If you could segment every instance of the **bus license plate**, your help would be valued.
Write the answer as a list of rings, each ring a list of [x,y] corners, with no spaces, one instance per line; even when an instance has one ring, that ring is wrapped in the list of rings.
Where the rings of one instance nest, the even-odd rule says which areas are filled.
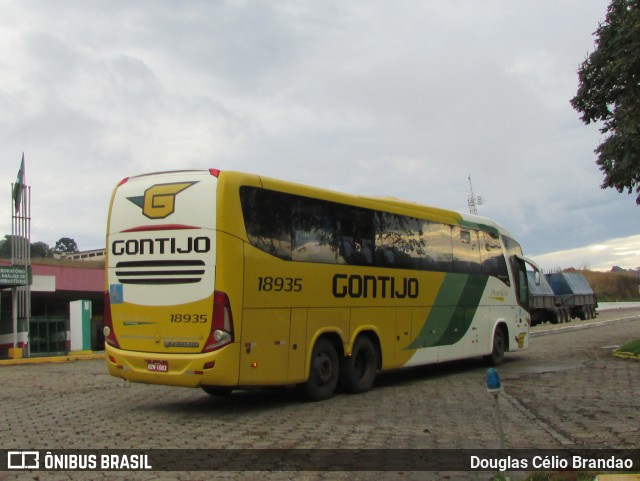
[[[147,363],[147,370],[153,372],[168,372],[168,361],[152,360],[148,360]]]

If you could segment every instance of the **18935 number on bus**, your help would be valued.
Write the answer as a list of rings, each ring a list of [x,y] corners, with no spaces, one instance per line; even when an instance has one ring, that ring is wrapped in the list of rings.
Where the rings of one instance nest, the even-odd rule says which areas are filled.
[[[265,276],[265,277],[260,276],[258,279],[258,291],[267,292],[298,292],[302,291],[302,278],[276,277]]]

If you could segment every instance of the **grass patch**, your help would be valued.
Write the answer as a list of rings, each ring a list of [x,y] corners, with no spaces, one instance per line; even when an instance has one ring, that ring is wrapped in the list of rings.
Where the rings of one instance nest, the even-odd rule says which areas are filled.
[[[614,352],[615,355],[621,357],[628,357],[640,359],[640,339],[628,342],[617,349]]]
[[[640,302],[640,298],[639,296],[635,296],[620,298],[621,297],[610,295],[612,296],[604,295],[597,295],[597,298],[598,302]]]

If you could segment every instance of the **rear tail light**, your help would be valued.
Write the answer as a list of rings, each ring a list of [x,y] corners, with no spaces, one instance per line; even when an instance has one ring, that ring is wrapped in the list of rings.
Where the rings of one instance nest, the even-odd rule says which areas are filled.
[[[105,337],[105,341],[110,345],[117,348],[120,348],[119,343],[114,332],[113,327],[111,311],[110,302],[110,296],[107,290],[104,297],[104,323],[103,332]]]
[[[218,349],[234,341],[233,328],[233,321],[230,303],[226,293],[219,291],[214,291],[214,300],[212,322],[210,334],[201,352],[210,352]]]

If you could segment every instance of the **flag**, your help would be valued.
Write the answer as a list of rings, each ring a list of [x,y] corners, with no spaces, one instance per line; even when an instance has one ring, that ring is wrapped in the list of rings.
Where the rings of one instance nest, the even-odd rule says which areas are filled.
[[[16,213],[19,212],[25,180],[25,173],[24,154],[23,152],[20,168],[18,172],[17,178],[15,183],[13,187],[13,199]]]

